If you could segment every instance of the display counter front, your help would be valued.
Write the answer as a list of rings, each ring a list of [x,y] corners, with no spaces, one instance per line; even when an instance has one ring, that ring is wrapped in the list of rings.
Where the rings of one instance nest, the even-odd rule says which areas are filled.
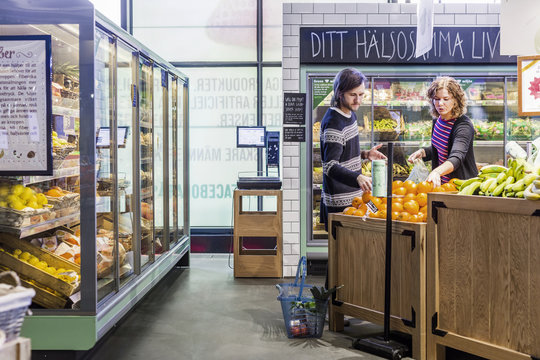
[[[0,118],[0,268],[17,272],[23,285],[37,290],[31,307],[34,314],[25,318],[22,335],[31,338],[33,350],[88,350],[107,331],[176,264],[189,264],[189,234],[187,200],[187,105],[188,79],[176,69],[98,13],[89,1],[77,0],[72,2],[48,1],[38,8],[26,9],[17,1],[5,1],[0,4],[0,47],[13,53],[0,59],[0,83],[4,84],[0,96],[3,109]]]

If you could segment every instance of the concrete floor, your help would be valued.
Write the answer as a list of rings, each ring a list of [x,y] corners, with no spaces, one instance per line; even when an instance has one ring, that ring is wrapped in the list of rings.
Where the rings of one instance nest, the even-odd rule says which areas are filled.
[[[175,268],[160,281],[135,308],[88,352],[57,352],[41,351],[32,353],[32,359],[75,360],[125,360],[163,360],[197,360],[230,359],[241,360],[288,359],[297,360],[334,359],[347,360],[352,359],[373,360],[382,358],[353,349],[352,343],[355,338],[381,333],[381,327],[353,318],[343,333],[329,332],[327,323],[321,339],[287,339],[280,302],[276,298],[278,294],[275,284],[293,281],[289,279],[265,279],[259,278],[235,279],[227,255],[191,255],[191,266],[187,269]],[[480,360],[474,356],[447,352],[447,360]],[[324,276],[308,276],[306,283],[319,286],[324,284]]]
[[[351,347],[354,336],[378,332],[380,328],[368,323],[355,322],[342,333],[329,332],[326,327],[321,339],[287,339],[280,303],[276,298],[278,294],[275,284],[289,281],[289,279],[263,279],[259,278],[235,279],[226,255],[192,255],[190,269],[174,269],[142,300],[140,304],[121,321],[88,355],[87,359],[145,359],[286,359],[305,360],[324,359],[358,359],[373,360],[382,358],[361,352]],[[308,284],[323,285],[325,278],[308,276]]]

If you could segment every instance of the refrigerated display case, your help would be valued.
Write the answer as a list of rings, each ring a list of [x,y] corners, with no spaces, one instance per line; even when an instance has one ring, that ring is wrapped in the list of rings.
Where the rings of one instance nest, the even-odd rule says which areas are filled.
[[[31,306],[33,314],[25,319],[22,336],[31,337],[33,350],[88,350],[174,266],[189,264],[189,239],[187,179],[187,77],[96,11],[90,2],[82,0],[69,2],[47,1],[38,8],[28,9],[17,0],[0,3],[0,41],[24,41],[38,34],[51,39],[51,58],[52,78],[51,94],[52,174],[43,176],[16,174],[0,176],[0,268],[17,271],[25,286],[34,288],[37,294]],[[1,74],[13,75],[9,68]],[[48,94],[37,94],[46,100]]]
[[[515,141],[525,149],[528,142],[540,136],[540,117],[518,117],[517,112],[517,80],[515,70],[509,68],[507,72],[487,72],[483,74],[478,72],[462,73],[453,72],[412,73],[384,75],[380,72],[364,71],[367,78],[366,91],[362,104],[356,113],[359,131],[361,149],[365,150],[379,143],[394,142],[394,178],[403,180],[408,177],[411,167],[405,159],[420,147],[429,145],[431,140],[432,118],[429,105],[426,99],[426,91],[435,77],[445,75],[452,76],[460,82],[467,98],[467,114],[471,119],[475,128],[474,148],[477,164],[506,164],[505,146],[508,141]],[[322,167],[320,149],[320,122],[329,107],[333,93],[333,80],[338,71],[332,72],[312,72],[306,70],[306,90],[311,111],[309,121],[313,131],[307,131],[306,163],[311,165],[307,167],[306,181],[308,189],[306,199],[307,245],[326,246],[328,235],[320,221],[319,212],[322,187]],[[369,162],[364,162],[363,172],[370,175],[371,167]],[[383,145],[381,150],[384,154],[387,146]],[[425,165],[430,168],[429,162]]]

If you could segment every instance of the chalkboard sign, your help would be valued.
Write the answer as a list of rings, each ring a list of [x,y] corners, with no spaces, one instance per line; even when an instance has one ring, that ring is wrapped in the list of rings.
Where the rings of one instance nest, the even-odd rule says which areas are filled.
[[[284,98],[283,109],[284,113],[283,118],[283,124],[305,125],[305,117],[306,95],[305,93],[284,93]]]
[[[306,140],[305,131],[305,127],[284,127],[283,130],[284,142],[305,142]]]
[[[500,56],[500,27],[433,27],[433,45],[431,50],[418,58],[415,57],[416,37],[416,27],[317,27],[302,27],[300,31],[300,64],[388,64],[452,64],[456,63],[465,64],[491,63],[504,64],[516,64],[517,60],[515,56]]]

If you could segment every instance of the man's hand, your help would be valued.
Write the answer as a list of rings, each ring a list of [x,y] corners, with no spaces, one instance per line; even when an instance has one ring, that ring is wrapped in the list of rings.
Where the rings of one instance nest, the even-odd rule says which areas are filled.
[[[421,159],[426,156],[425,150],[424,149],[420,149],[418,150],[409,156],[408,161],[408,162],[412,163],[417,159]]]
[[[369,177],[364,175],[360,175],[357,177],[357,181],[362,191],[371,191],[372,187],[372,182],[371,177]]]
[[[385,155],[378,151],[378,149],[382,147],[383,144],[382,143],[373,147],[368,151],[367,150],[366,158],[370,160],[387,160],[387,158]]]

